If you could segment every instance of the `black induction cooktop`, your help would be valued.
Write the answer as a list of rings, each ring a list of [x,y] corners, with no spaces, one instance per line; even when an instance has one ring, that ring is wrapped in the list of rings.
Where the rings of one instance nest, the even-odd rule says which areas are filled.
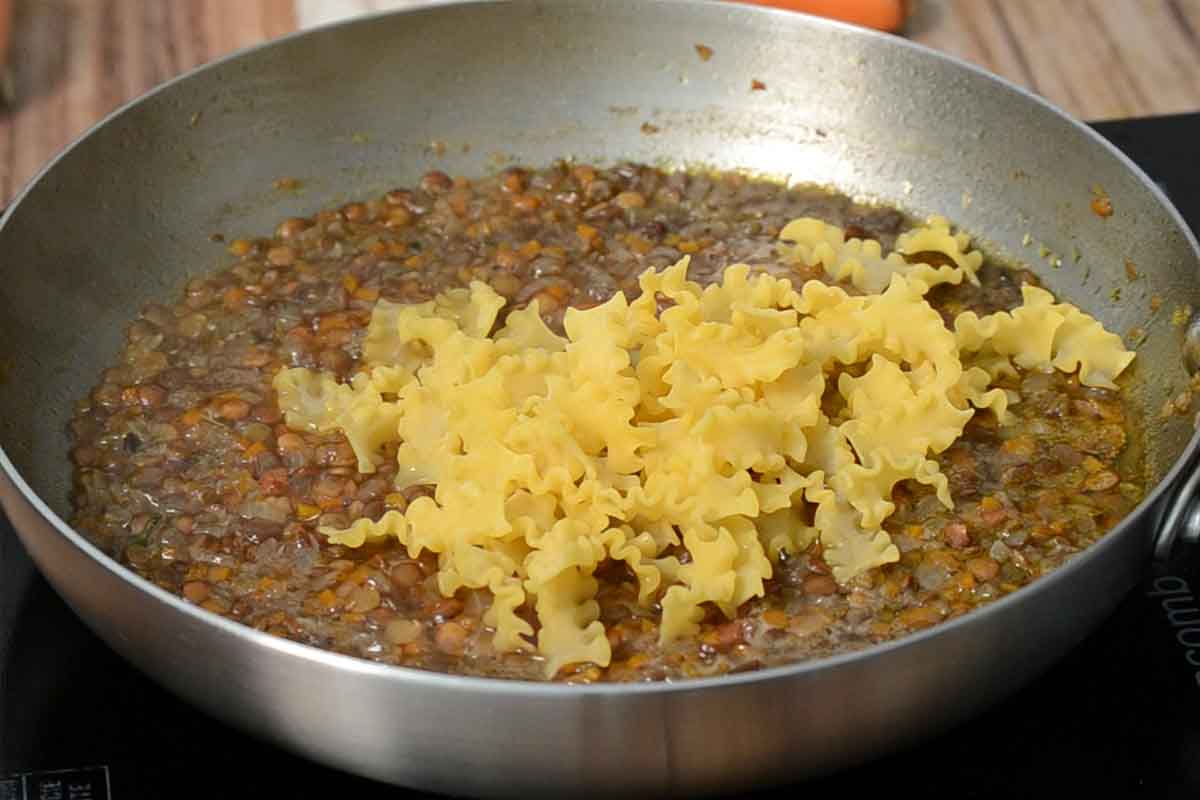
[[[816,782],[762,793],[755,796],[853,797],[859,790],[879,797],[1012,798],[1053,796],[1200,798],[1200,672],[1187,659],[1200,660],[1200,648],[1188,649],[1192,637],[1200,645],[1200,624],[1193,631],[1179,609],[1200,608],[1200,554],[1147,577],[1100,629],[1033,684],[989,712],[921,746]],[[196,711],[131,668],[88,631],[33,569],[8,525],[0,517],[0,800],[133,800],[244,797],[280,798],[353,797],[357,800],[421,796],[326,769],[231,730]],[[1095,126],[1159,181],[1194,228],[1200,231],[1200,172],[1193,167],[1200,138],[1200,114],[1099,123]]]

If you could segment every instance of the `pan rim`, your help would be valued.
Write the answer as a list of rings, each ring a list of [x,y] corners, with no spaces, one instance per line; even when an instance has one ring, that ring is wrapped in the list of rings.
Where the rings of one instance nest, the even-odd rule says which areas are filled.
[[[671,681],[574,685],[537,681],[457,675],[373,662],[280,638],[204,610],[144,579],[101,551],[64,520],[30,487],[0,444],[0,470],[26,502],[55,532],[114,577],[203,626],[212,625],[223,633],[286,657],[395,685],[420,687],[436,691],[474,692],[518,698],[605,698],[632,696],[670,696],[678,693],[730,691],[752,684],[810,678],[849,664],[885,659],[904,649],[922,647],[927,641],[986,624],[991,617],[1005,613],[1010,607],[1031,602],[1055,583],[1081,571],[1132,531],[1168,493],[1177,491],[1180,475],[1193,465],[1200,450],[1200,432],[1195,433],[1172,466],[1136,507],[1101,539],[1053,573],[979,609],[915,633],[852,652],[771,667],[746,673]],[[880,45],[911,50],[923,58],[948,64],[976,79],[994,83],[1058,118],[1105,150],[1150,193],[1184,237],[1196,261],[1200,264],[1200,243],[1175,206],[1137,164],[1099,133],[1048,101],[1006,79],[956,57],[899,37],[797,12],[709,0],[605,0],[628,5],[673,5],[722,11],[736,16],[773,18],[879,41]],[[544,6],[542,0],[436,0],[420,7],[379,12],[320,25],[247,47],[191,69],[126,102],[88,128],[38,170],[12,200],[0,220],[2,233],[24,201],[65,158],[113,120],[193,77],[272,48],[282,48],[299,39],[323,36],[336,29],[377,24],[382,19],[488,6]],[[1157,532],[1162,513],[1144,521]],[[588,6],[587,0],[556,0],[561,3]]]

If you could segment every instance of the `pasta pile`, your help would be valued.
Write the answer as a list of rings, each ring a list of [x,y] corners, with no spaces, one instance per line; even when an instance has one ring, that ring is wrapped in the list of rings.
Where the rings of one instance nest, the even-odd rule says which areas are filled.
[[[731,617],[743,602],[762,595],[774,560],[819,542],[839,583],[900,557],[881,524],[895,509],[889,497],[898,481],[913,480],[932,487],[942,504],[953,507],[947,480],[932,457],[953,444],[976,409],[990,409],[1003,421],[1013,397],[990,384],[1014,366],[1075,371],[1087,385],[1109,386],[1134,357],[1095,320],[1037,288],[1026,287],[1020,309],[982,317],[964,312],[950,331],[923,296],[936,283],[974,281],[983,257],[938,217],[897,241],[897,252],[885,256],[876,242],[845,238],[843,230],[814,219],[796,220],[781,233],[783,256],[798,265],[813,265],[865,292],[861,296],[812,280],[797,291],[790,281],[730,265],[719,284],[703,287],[687,279],[688,261],[640,275],[641,296],[631,302],[621,293],[599,307],[566,312],[564,339],[545,327],[536,304],[513,312],[491,333],[505,300],[481,282],[418,305],[378,303],[365,339],[363,369],[348,385],[309,369],[283,369],[273,381],[289,426],[346,433],[364,473],[377,469],[387,443],[398,443],[399,487],[434,484],[436,492],[377,520],[359,519],[346,530],[322,529],[332,542],[357,547],[369,539],[396,537],[414,556],[427,549],[437,554],[439,590],[448,597],[463,587],[489,590],[495,599],[485,618],[498,651],[527,650],[535,643],[549,677],[571,663],[609,664],[610,650],[596,600],[595,570],[608,560],[623,561],[637,580],[641,603],[661,602],[661,640],[693,636],[709,602]],[[822,397],[833,374],[845,409],[832,419],[822,412]],[[943,265],[909,264],[903,254],[941,252]],[[537,631],[516,612],[528,602],[537,614]],[[837,367],[864,364],[859,378]]]

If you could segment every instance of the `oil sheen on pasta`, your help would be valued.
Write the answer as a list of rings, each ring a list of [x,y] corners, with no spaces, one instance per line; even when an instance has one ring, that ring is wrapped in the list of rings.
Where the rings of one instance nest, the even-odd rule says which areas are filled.
[[[206,608],[283,636],[376,660],[455,672],[576,681],[662,679],[717,674],[854,649],[956,616],[1035,579],[1096,539],[1135,503],[1140,489],[1124,461],[1125,412],[1115,381],[1134,356],[1087,314],[1039,289],[1032,274],[993,267],[941,218],[904,231],[895,212],[857,207],[842,198],[724,175],[669,175],[631,164],[607,171],[561,163],[543,171],[512,170],[475,183],[431,173],[418,187],[282,224],[274,239],[233,242],[237,266],[192,283],[182,304],[151,308],[132,326],[123,364],[111,369],[76,417],[79,525],[131,566]]]

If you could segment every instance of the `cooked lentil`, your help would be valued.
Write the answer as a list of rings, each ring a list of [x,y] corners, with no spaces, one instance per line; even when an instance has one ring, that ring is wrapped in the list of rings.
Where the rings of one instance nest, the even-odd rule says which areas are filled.
[[[816,216],[889,247],[907,222],[901,214],[810,188],[790,188],[738,174],[669,173],[630,163],[607,169],[562,162],[538,171],[514,168],[476,182],[431,171],[416,186],[282,223],[270,238],[231,240],[232,267],[188,282],[181,301],[148,307],[127,327],[125,348],[73,416],[76,526],[121,563],[192,604],[279,636],[376,661],[454,673],[542,679],[536,655],[494,653],[482,618],[490,597],[472,590],[447,599],[437,592],[435,556],[410,557],[397,542],[354,550],[325,543],[316,530],[403,507],[426,488],[393,491],[394,458],[371,476],[357,473],[353,451],[341,435],[299,434],[284,426],[270,383],[281,366],[319,368],[346,377],[355,371],[366,324],[377,299],[415,303],[475,279],[487,281],[517,307],[537,298],[551,326],[560,329],[565,308],[594,306],[621,290],[634,297],[638,273],[692,255],[691,278],[705,283],[738,260],[802,283],[821,276],[819,268],[796,271],[778,261],[774,242],[784,223],[798,216]],[[976,414],[959,441],[937,457],[958,505],[947,512],[923,485],[903,483],[895,490],[896,511],[884,525],[902,553],[901,561],[838,586],[816,546],[779,564],[764,598],[746,603],[731,621],[712,608],[696,640],[657,645],[657,609],[638,606],[635,583],[622,563],[601,568],[598,601],[614,654],[608,669],[580,663],[556,676],[566,682],[662,680],[742,671],[862,648],[959,616],[1047,574],[1100,538],[1140,499],[1140,465],[1125,452],[1131,413],[1118,393],[1082,387],[1072,375],[1027,372],[1003,385],[1021,393],[1013,424],[1000,427],[990,413]],[[1021,282],[1038,282],[1032,273],[985,264],[981,286],[937,287],[928,298],[948,320],[964,309],[985,313],[1018,306]]]

